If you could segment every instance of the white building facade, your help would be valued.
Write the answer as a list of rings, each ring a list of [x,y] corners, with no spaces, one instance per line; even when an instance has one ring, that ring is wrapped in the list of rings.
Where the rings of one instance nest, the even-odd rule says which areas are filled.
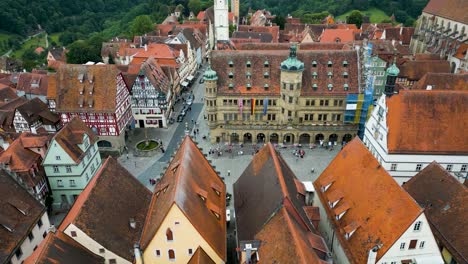
[[[467,177],[468,165],[468,154],[446,155],[427,154],[421,153],[417,154],[397,153],[389,153],[387,140],[390,129],[387,124],[387,118],[388,108],[386,102],[386,96],[382,95],[377,102],[377,106],[374,108],[370,117],[366,124],[363,142],[379,162],[400,185],[403,184],[433,161],[437,162],[461,181]]]
[[[214,7],[214,19],[215,37],[215,41],[228,41],[229,39],[229,29],[228,8],[228,1],[226,0],[215,0]]]

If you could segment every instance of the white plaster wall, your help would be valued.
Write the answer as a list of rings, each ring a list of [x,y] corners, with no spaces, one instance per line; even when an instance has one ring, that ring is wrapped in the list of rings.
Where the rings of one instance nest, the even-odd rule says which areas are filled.
[[[64,233],[66,234],[79,243],[97,255],[101,256],[101,257],[105,258],[105,263],[109,263],[109,259],[115,259],[117,264],[124,263],[129,264],[132,263],[114,253],[105,248],[82,231],[79,228],[72,224],[71,224],[65,229]],[[71,231],[76,231],[76,237],[72,237]],[[100,253],[99,249],[105,249],[104,253]],[[131,250],[133,249],[128,249]]]
[[[41,217],[41,219],[43,224],[40,228],[36,222],[31,232],[32,232],[34,238],[30,241],[27,235],[27,234],[22,244],[21,245],[21,249],[23,253],[19,260],[14,254],[10,262],[13,264],[21,263],[34,252],[35,248],[36,247],[37,247],[44,238],[43,236],[44,232],[48,232],[48,230],[50,226],[50,222],[46,210]]]
[[[442,264],[444,263],[436,242],[424,213],[422,213],[393,245],[377,263],[380,264],[389,264],[392,262],[401,263],[401,260],[410,259],[415,259],[416,263],[433,264]],[[411,240],[418,240],[415,249],[408,249]],[[419,221],[423,222],[419,231],[414,231],[414,224]],[[401,243],[405,243],[405,249],[400,249]],[[421,242],[424,241],[424,247],[420,249]]]

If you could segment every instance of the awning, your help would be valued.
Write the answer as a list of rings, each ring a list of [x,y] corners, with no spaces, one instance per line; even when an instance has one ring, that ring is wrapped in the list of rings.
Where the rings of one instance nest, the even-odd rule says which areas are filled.
[[[187,78],[187,79],[189,82],[193,80],[194,76],[193,75],[189,75]]]
[[[187,81],[183,81],[181,84],[181,85],[186,87],[186,85],[187,87],[189,83]]]

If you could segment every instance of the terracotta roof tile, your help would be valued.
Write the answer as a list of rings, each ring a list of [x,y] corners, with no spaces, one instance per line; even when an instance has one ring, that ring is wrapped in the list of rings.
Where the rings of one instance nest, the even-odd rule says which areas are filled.
[[[279,39],[279,33],[280,31],[279,26],[271,26],[259,27],[247,25],[239,25],[238,27],[238,31],[245,32],[249,32],[266,33],[270,33],[272,37],[272,42],[277,43]]]
[[[7,263],[9,259],[14,258],[16,248],[20,246],[23,240],[26,239],[30,231],[45,212],[45,207],[34,198],[5,171],[1,168],[0,172],[0,239],[1,243],[0,250],[0,263]],[[11,232],[1,226],[1,225],[6,226],[12,230]],[[26,213],[24,214],[19,210],[22,210]]]
[[[462,184],[454,177],[437,163],[434,161],[407,182],[403,187],[422,207],[425,207],[425,213],[431,225],[435,237],[445,245],[458,263],[468,263],[468,249],[466,246],[466,239],[468,236],[468,231],[465,227],[468,216],[467,203],[468,205],[468,188]]]
[[[181,144],[164,175],[156,186],[154,192],[145,222],[145,226],[141,238],[141,247],[144,251],[160,227],[170,209],[173,205],[177,206],[184,213],[187,218],[200,234],[220,257],[224,262],[226,259],[226,215],[224,211],[226,204],[226,188],[223,181],[217,174],[206,159],[203,154],[197,147],[190,137],[186,136]],[[212,188],[213,183],[221,188],[219,196]],[[211,210],[219,210],[220,218],[216,218]],[[205,202],[200,198],[200,194],[205,197]]]
[[[15,89],[11,88],[8,86],[0,84],[1,88],[0,89],[0,106],[1,106],[10,101],[14,99],[18,98]]]
[[[411,60],[403,63],[400,67],[400,72],[399,77],[404,77],[410,80],[416,81],[422,78],[425,74],[429,72],[440,73],[450,73],[451,70],[449,62],[445,60]]]
[[[385,34],[385,39],[388,40],[392,40],[401,41],[403,45],[409,45],[411,40],[412,35],[414,34],[415,28],[413,27],[394,27],[392,28],[387,28],[384,30]]]
[[[36,97],[32,99],[17,107],[16,109],[22,116],[29,125],[31,125],[38,121],[39,121],[45,125],[56,125],[60,122],[60,117],[55,113],[51,112],[48,107],[43,101]]]
[[[117,86],[117,80],[120,73],[116,65],[79,65],[67,64],[60,67],[56,75],[56,108],[58,112],[116,112],[116,99],[110,100],[108,98],[116,98]],[[94,102],[91,108],[86,105],[79,107],[80,90],[94,89],[92,95],[85,91],[81,96],[85,102],[92,98]],[[80,82],[79,77],[83,77],[82,82]],[[93,79],[91,84],[89,78]]]
[[[326,249],[325,245],[311,246],[307,235],[316,232],[304,208],[306,199],[301,194],[304,188],[284,160],[269,143],[256,154],[251,162],[234,185],[234,205],[235,209],[239,242],[257,239],[263,240],[260,250],[260,257],[262,261],[271,262],[276,259],[281,263],[287,263],[287,258],[291,257],[301,263],[319,263],[320,258],[326,257],[321,253],[312,254],[311,249],[317,247]],[[294,240],[296,247],[286,247],[284,243],[290,243]],[[288,227],[281,232],[276,233],[271,230],[279,230],[284,226]],[[257,188],[263,186],[262,190]]]
[[[462,74],[440,73],[427,73],[415,84],[410,88],[413,90],[427,90],[429,85],[431,90],[451,90],[468,91],[468,74]]]
[[[188,264],[215,264],[215,263],[201,247],[199,246],[194,253],[190,259],[187,263]]]
[[[236,45],[237,50],[289,50],[291,43],[255,43],[253,44],[244,44]],[[298,50],[304,50],[302,51],[308,50],[312,51],[313,50],[343,50],[344,44],[342,43],[324,43],[314,42],[312,43],[304,43],[298,44]]]
[[[378,261],[385,253],[392,246],[423,211],[418,205],[397,183],[376,160],[359,139],[355,138],[344,147],[314,183],[316,194],[320,200],[341,244],[348,258],[351,263],[366,263],[369,250],[378,244],[383,244],[376,255]],[[336,211],[345,201],[349,206],[349,210],[337,221],[335,217],[335,212],[329,207],[327,198],[328,194],[339,189],[344,194],[342,199],[335,207]],[[345,229],[349,232],[356,230],[349,239],[345,238]],[[330,177],[334,181],[324,193],[322,187],[330,183]]]
[[[240,51],[213,51],[211,55],[211,67],[217,72],[218,78],[218,94],[240,95],[239,96],[252,94],[259,95],[279,96],[281,87],[280,76],[280,66],[281,62],[287,59],[289,55],[288,50],[244,50]],[[303,72],[302,82],[301,95],[305,96],[318,95],[344,95],[358,92],[358,80],[357,57],[355,51],[329,50],[325,51],[319,50],[315,51],[303,50],[298,50],[298,59],[304,63],[305,69]],[[328,67],[328,61],[332,61],[332,67]],[[315,71],[317,74],[317,79],[312,78]],[[348,84],[348,90],[344,90],[344,84]],[[251,74],[250,81],[247,77],[247,72]],[[333,73],[333,78],[328,78],[329,73]],[[317,67],[313,67],[313,61],[317,62]],[[333,84],[333,88],[329,90],[328,85]],[[248,60],[251,64],[251,68],[247,67]],[[230,73],[233,73],[233,79],[229,78]],[[251,84],[251,89],[246,88],[249,83]],[[232,62],[233,67],[229,67],[229,62]],[[268,74],[268,78],[264,77],[266,71]],[[348,74],[346,79],[344,75],[345,71]],[[265,67],[265,62],[268,62],[268,67]],[[268,89],[263,88],[268,83]],[[233,88],[228,87],[232,82]],[[343,66],[346,61],[346,67]],[[317,85],[316,89],[313,84]]]
[[[135,243],[139,240],[142,230],[146,213],[151,199],[151,192],[113,158],[109,157],[79,196],[66,216],[59,227],[59,231],[64,231],[69,224],[73,224],[105,248],[125,259],[129,261],[133,261],[133,248]],[[132,217],[136,223],[136,229],[130,227],[129,222]]]
[[[45,96],[47,95],[48,82],[48,78],[47,74],[27,73],[22,73],[19,75],[18,82],[16,88],[18,91],[22,91],[28,94],[42,95]]]
[[[350,42],[354,40],[355,40],[354,35],[355,31],[351,29],[325,29],[320,38],[320,42]]]
[[[273,37],[270,33],[266,32],[250,32],[240,31],[236,31],[234,32],[233,33],[232,38],[237,39],[259,39],[260,41],[261,42],[268,43],[272,42],[273,38]]]
[[[442,154],[466,154],[468,149],[468,142],[464,136],[468,134],[466,120],[468,120],[468,93],[464,91],[427,91],[400,91],[400,93],[389,98],[386,102],[388,110],[387,115],[387,125],[389,132],[387,137],[388,153],[407,153]],[[453,120],[460,120],[460,122],[453,122]]]
[[[49,232],[44,240],[40,244],[36,250],[23,262],[26,264],[55,264],[59,263],[78,264],[86,263],[89,264],[104,264],[106,259],[93,253],[89,250],[59,230],[55,232]]]
[[[464,24],[468,24],[468,7],[465,0],[430,0],[429,2],[423,10],[423,12],[460,22]]]

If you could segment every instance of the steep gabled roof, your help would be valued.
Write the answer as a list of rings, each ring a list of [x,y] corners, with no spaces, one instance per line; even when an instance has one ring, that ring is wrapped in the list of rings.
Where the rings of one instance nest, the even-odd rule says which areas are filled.
[[[61,231],[54,232],[49,232],[44,240],[40,244],[36,250],[23,262],[26,264],[56,264],[60,263],[75,264],[104,264],[105,260],[102,256],[98,256],[65,234]]]
[[[82,144],[84,134],[88,135],[91,146],[96,142],[98,138],[94,132],[78,117],[74,117],[71,121],[64,126],[55,136],[54,139],[70,157],[74,162],[78,163],[84,158],[85,154],[77,144]]]
[[[79,196],[59,227],[59,231],[63,231],[71,224],[73,224],[102,246],[125,259],[129,261],[133,261],[133,247],[140,237],[144,222],[145,217],[151,198],[151,192],[113,158],[109,157]],[[136,224],[136,228],[130,227],[130,219],[134,220]]]
[[[0,252],[0,263],[8,263],[7,259],[10,259],[15,253],[15,249],[20,246],[40,218],[45,212],[45,207],[34,198],[9,175],[2,168],[0,171]]]
[[[56,104],[57,112],[116,112],[117,77],[120,72],[115,65],[81,65],[65,64],[60,67],[56,75]],[[49,93],[47,97],[51,97],[53,93]],[[92,102],[92,107],[89,107],[89,102]],[[84,106],[80,107],[80,102]]]
[[[154,58],[150,57],[145,61],[141,64],[140,72],[139,74],[146,76],[153,86],[157,91],[161,91],[167,94],[170,90],[170,81],[169,79],[164,72],[159,64]]]
[[[27,94],[33,94],[46,96],[47,94],[48,82],[48,78],[49,78],[47,74],[31,73],[20,73],[19,77],[18,78],[18,82],[16,88],[18,91],[22,91],[26,93]]]
[[[296,177],[284,160],[276,151],[270,142],[256,154],[251,162],[234,185],[234,204],[236,215],[237,236],[239,241],[260,240],[261,245],[259,253],[262,260],[268,263],[286,263],[291,261],[295,263],[321,263],[321,259],[325,259],[328,251],[324,241],[317,233],[304,210],[305,202],[303,185]]]
[[[160,182],[156,185],[150,207],[147,215],[143,232],[140,243],[143,250],[147,247],[160,227],[172,206],[177,206],[184,214],[190,222],[223,261],[226,261],[226,216],[225,211],[226,201],[225,197],[226,193],[226,188],[224,183],[211,166],[202,153],[197,147],[190,137],[187,136],[183,141]],[[219,217],[215,217],[215,213],[219,215]]]
[[[315,190],[335,231],[335,235],[339,240],[350,263],[366,263],[369,250],[378,245],[382,246],[377,253],[377,261],[381,258],[409,227],[423,211],[418,205],[397,183],[385,170],[363,144],[360,139],[356,137],[344,147],[314,183]],[[346,204],[349,208],[338,221],[335,216],[337,208]],[[329,203],[339,202],[331,209]],[[349,239],[344,238],[347,234],[351,234]]]
[[[437,163],[433,162],[409,180],[403,187],[420,205],[425,208],[425,213],[431,225],[432,230],[437,239],[443,242],[458,263],[468,263],[468,247],[466,247],[466,240],[468,237],[468,229],[466,229],[466,222],[468,218],[468,211],[467,207],[468,201],[468,188],[462,184],[454,177]]]
[[[60,118],[58,114],[51,112],[46,104],[38,98],[36,97],[17,107],[17,111],[19,112],[29,125],[31,125],[38,121],[39,121],[46,125],[53,125],[57,124],[60,120]]]
[[[188,264],[215,264],[215,263],[203,249],[199,246],[194,253],[190,259],[187,263]]]
[[[404,77],[410,80],[416,81],[422,78],[425,74],[430,72],[439,73],[450,73],[450,65],[448,61],[444,60],[411,60],[404,62],[400,67],[399,65],[400,71],[399,77]]]
[[[320,38],[320,42],[344,42],[342,43],[349,42],[355,40],[354,36],[355,30],[351,29],[325,29]]]
[[[442,17],[447,19],[454,20],[460,22],[464,24],[468,24],[468,8],[465,0],[430,0],[429,2],[423,10],[423,12]]]
[[[464,91],[455,91],[439,90],[431,91],[421,90],[405,91],[386,99],[387,109],[387,125],[389,132],[387,138],[388,152],[394,154],[436,154],[449,155],[464,154],[468,153],[468,142],[465,137],[468,132],[468,104],[468,93]]]

